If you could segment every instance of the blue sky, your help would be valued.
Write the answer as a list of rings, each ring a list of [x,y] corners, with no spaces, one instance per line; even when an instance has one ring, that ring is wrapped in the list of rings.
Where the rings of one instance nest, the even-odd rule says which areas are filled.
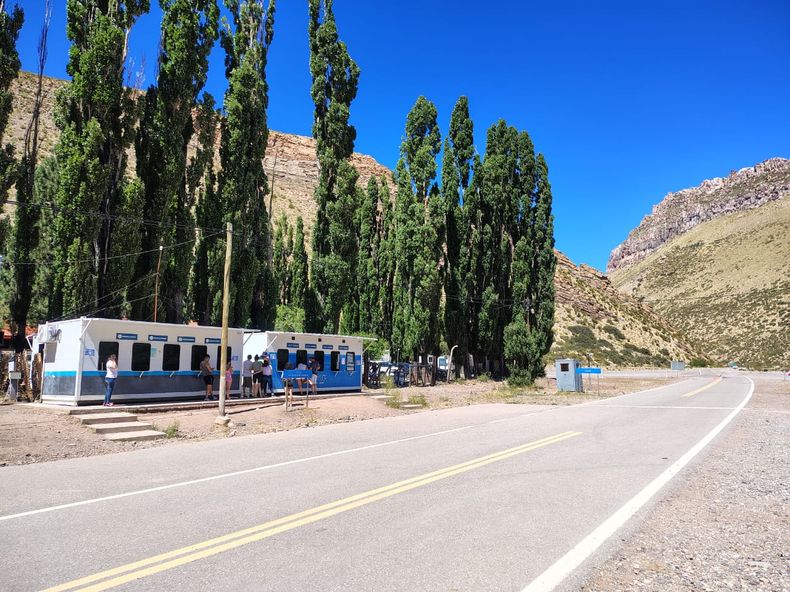
[[[362,71],[358,98],[352,106],[352,119],[359,133],[356,148],[394,169],[407,112],[421,93],[436,103],[445,133],[453,104],[461,93],[469,96],[478,151],[485,151],[485,129],[500,118],[530,133],[538,149],[547,156],[554,193],[557,246],[577,262],[604,269],[609,253],[665,194],[774,156],[790,157],[790,7],[786,0],[743,2],[549,2],[515,1],[485,2],[422,0],[383,2],[335,0],[335,12],[341,34]],[[307,40],[307,1],[279,1],[268,75],[270,87],[270,128],[309,136],[312,119]],[[160,13],[156,0],[150,13],[140,19],[131,34],[130,57],[138,67],[145,63],[146,85],[154,82]],[[46,74],[66,78],[65,0],[55,0]],[[24,69],[34,70],[43,0],[20,0],[27,17],[19,44]],[[225,88],[222,50],[217,46],[212,56],[207,89],[220,101]]]

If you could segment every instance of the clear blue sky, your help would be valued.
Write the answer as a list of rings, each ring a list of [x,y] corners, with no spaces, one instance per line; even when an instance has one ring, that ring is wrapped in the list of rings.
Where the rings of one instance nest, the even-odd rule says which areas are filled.
[[[351,110],[358,133],[356,148],[394,169],[407,111],[421,93],[436,103],[445,133],[453,104],[460,94],[469,96],[478,151],[484,151],[485,129],[499,118],[531,134],[537,148],[547,156],[554,193],[557,246],[575,260],[603,269],[609,253],[665,194],[774,156],[790,157],[790,4],[786,0],[695,2],[540,2],[505,0],[499,2],[419,0],[384,2],[335,0],[335,11],[341,34],[362,71],[358,97]],[[307,1],[279,1],[274,41],[270,54],[270,128],[309,136],[312,118],[307,40]],[[130,57],[138,67],[145,63],[146,85],[154,82],[160,11],[155,0],[150,13],[139,20],[131,35]],[[65,0],[55,0],[47,74],[66,78]],[[27,21],[19,40],[24,69],[34,70],[43,0],[21,0]],[[213,54],[207,89],[220,101],[225,88],[222,50],[217,46]]]

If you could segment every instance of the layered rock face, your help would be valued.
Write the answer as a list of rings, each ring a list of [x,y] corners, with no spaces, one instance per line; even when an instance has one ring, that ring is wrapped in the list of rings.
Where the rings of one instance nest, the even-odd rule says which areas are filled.
[[[668,194],[661,202],[654,207],[652,213],[643,219],[638,227],[632,231],[624,242],[612,251],[607,266],[607,274],[622,269],[641,261],[673,239],[702,223],[724,215],[756,208],[790,194],[790,160],[782,158],[772,158],[754,166],[731,172],[728,176],[704,181],[700,186]]]

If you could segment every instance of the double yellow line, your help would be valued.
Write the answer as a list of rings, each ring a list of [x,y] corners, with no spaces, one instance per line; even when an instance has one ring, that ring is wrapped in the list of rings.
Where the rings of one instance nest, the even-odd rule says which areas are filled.
[[[710,383],[702,387],[690,392],[683,395],[682,396],[687,398],[695,395],[712,387],[722,381],[722,377],[718,377]]]
[[[126,583],[274,536],[395,495],[493,463],[580,435],[581,431],[562,433],[498,452],[339,500],[195,544],[87,576],[46,589],[44,592],[61,592],[77,590],[96,592],[119,586]]]

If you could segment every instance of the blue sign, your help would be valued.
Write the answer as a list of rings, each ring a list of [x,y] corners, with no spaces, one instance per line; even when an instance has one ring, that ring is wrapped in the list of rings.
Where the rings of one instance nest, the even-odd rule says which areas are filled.
[[[338,350],[345,351],[349,350],[349,346],[345,345],[341,345],[337,348],[340,349]]]
[[[176,340],[180,343],[194,343],[195,341],[195,337],[191,336],[178,336]]]
[[[205,344],[221,344],[221,338],[205,338],[204,341]]]
[[[322,347],[323,350],[332,350],[334,346],[325,344]]]
[[[137,334],[129,333],[116,333],[116,339],[119,340],[135,340],[139,339]]]
[[[317,347],[317,345],[316,344],[308,343],[304,345],[306,349],[316,349]]]
[[[299,344],[298,343],[288,342],[287,344],[287,348],[294,348],[298,349],[299,348]]]
[[[148,340],[150,341],[165,342],[169,339],[167,335],[155,335],[149,334],[148,336]]]
[[[86,348],[84,351],[84,356],[87,357],[91,357],[95,356],[95,349],[90,349]]]
[[[601,374],[602,372],[601,368],[591,367],[581,367],[576,369],[576,373],[579,374]]]
[[[282,374],[284,379],[311,379],[313,373],[309,370],[285,370]]]

